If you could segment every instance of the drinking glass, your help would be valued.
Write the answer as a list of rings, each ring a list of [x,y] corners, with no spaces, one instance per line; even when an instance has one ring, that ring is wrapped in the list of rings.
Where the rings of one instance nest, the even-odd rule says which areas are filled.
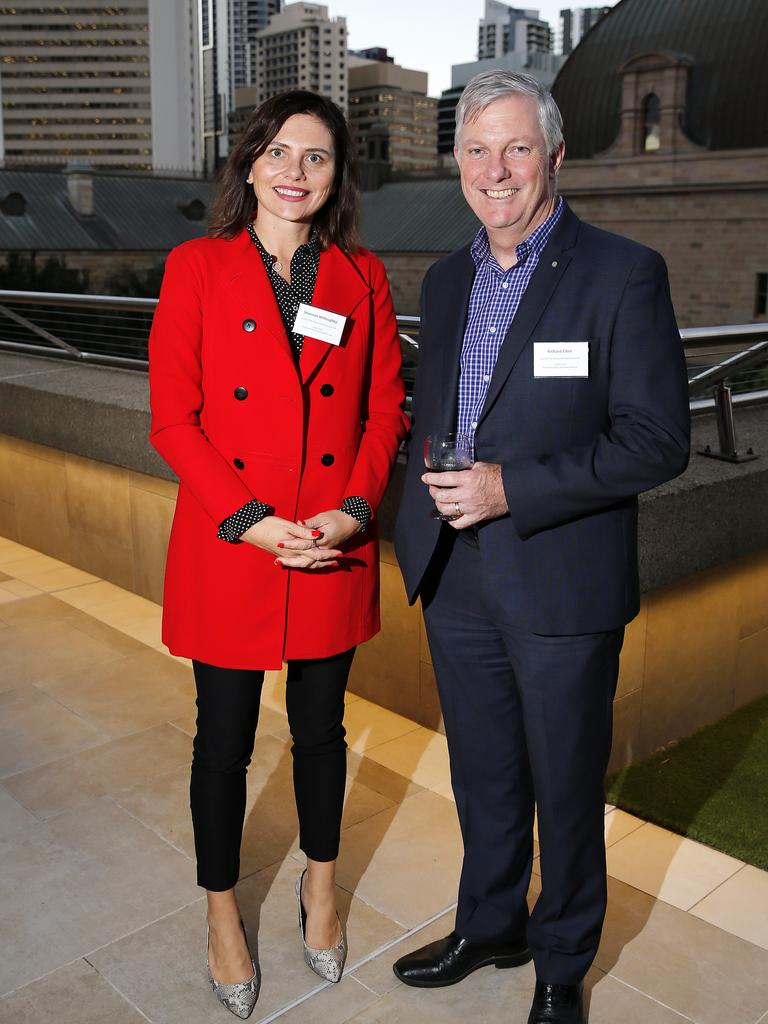
[[[441,434],[428,435],[424,442],[424,461],[426,466],[430,471],[439,473],[444,472],[464,470],[472,467],[474,461],[473,452],[473,440],[471,434],[461,433],[445,433]],[[443,514],[436,507],[430,514],[432,518],[450,522],[460,518],[459,513]]]

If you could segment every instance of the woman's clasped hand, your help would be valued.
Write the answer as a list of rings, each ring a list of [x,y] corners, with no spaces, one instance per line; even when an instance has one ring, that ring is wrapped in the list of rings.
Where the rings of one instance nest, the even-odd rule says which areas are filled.
[[[340,510],[330,510],[314,516],[305,521],[293,522],[277,516],[269,516],[252,526],[241,536],[242,540],[276,555],[275,565],[295,569],[325,569],[337,567],[343,551],[338,547],[361,529],[361,524],[355,518]]]

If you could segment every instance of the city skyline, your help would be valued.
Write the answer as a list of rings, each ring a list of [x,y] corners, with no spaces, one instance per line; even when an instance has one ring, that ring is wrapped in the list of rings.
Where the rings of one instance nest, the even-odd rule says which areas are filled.
[[[476,60],[478,25],[485,8],[485,0],[423,0],[417,5],[411,0],[390,0],[385,9],[377,0],[326,0],[331,17],[342,15],[347,18],[349,47],[356,50],[376,46],[386,47],[400,66],[428,72],[429,78],[428,95],[437,97],[450,86],[451,66]],[[543,0],[538,3],[508,5],[538,10],[542,19],[547,21],[556,33],[560,10],[567,7],[590,6],[595,4],[576,3],[559,0]],[[604,6],[614,6],[619,0],[604,0]]]

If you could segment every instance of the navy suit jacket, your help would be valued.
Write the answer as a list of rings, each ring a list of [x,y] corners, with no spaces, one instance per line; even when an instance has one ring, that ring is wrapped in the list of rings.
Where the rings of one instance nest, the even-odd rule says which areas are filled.
[[[502,621],[537,634],[558,635],[601,632],[625,625],[639,610],[637,547],[637,495],[683,472],[689,453],[689,404],[684,354],[671,302],[665,262],[659,254],[635,242],[585,224],[566,206],[543,252],[501,348],[476,433],[476,460],[501,464],[509,515],[477,525],[485,592]],[[429,518],[433,503],[423,482],[423,437],[432,432],[455,430],[460,355],[475,268],[469,245],[441,259],[428,271],[422,288],[420,358],[414,396],[410,456],[396,530],[396,549],[411,604],[417,598],[436,545],[441,524]],[[589,375],[585,378],[533,377],[533,342],[589,342]]]

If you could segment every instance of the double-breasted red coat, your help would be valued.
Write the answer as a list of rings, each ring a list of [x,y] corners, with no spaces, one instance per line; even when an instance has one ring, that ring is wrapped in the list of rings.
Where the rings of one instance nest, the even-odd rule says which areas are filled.
[[[399,339],[385,270],[376,256],[362,249],[349,256],[334,246],[322,251],[312,304],[348,317],[341,345],[337,347],[306,336],[297,367],[261,257],[245,230],[232,239],[201,238],[182,244],[170,253],[150,338],[151,443],[178,475],[180,483],[166,566],[162,639],[173,653],[223,667],[277,669],[285,659],[326,657],[367,640],[379,630],[379,551],[373,526],[347,541],[338,568],[293,571],[275,565],[273,555],[250,544],[230,544],[216,538],[218,524],[253,498],[274,506],[276,515],[293,521],[338,507],[346,496],[362,496],[375,511],[381,500],[406,428]]]

